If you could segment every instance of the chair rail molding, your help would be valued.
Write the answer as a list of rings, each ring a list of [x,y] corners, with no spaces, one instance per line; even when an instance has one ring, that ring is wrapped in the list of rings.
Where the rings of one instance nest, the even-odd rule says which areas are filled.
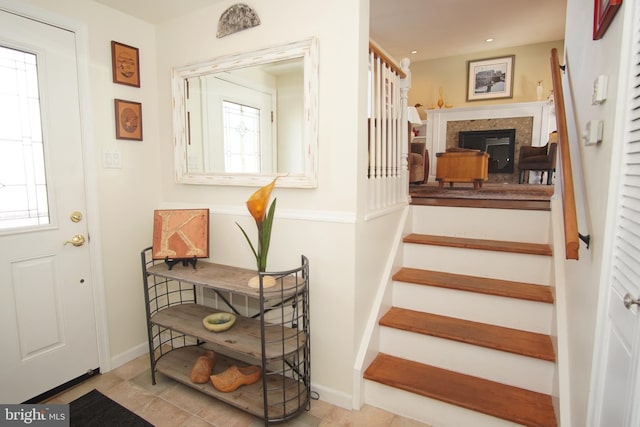
[[[447,124],[450,121],[455,121],[525,117],[533,117],[532,146],[542,146],[546,144],[549,133],[555,130],[555,116],[553,105],[546,101],[538,102],[514,103],[472,107],[466,107],[424,110],[427,116],[427,147],[429,154],[432,173],[435,173],[436,153],[446,151]]]

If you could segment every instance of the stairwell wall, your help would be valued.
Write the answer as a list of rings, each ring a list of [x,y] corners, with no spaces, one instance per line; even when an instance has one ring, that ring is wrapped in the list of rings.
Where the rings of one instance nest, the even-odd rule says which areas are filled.
[[[603,264],[607,262],[607,255],[603,249],[607,237],[605,233],[607,222],[614,220],[607,217],[607,207],[611,202],[609,192],[614,148],[616,131],[615,125],[619,104],[615,96],[617,92],[619,67],[622,58],[621,39],[632,35],[623,33],[623,23],[627,14],[631,12],[634,2],[624,2],[603,38],[596,41],[592,40],[593,16],[593,7],[585,7],[584,0],[568,0],[565,42],[565,56],[566,75],[563,79],[570,141],[572,148],[572,164],[578,166],[574,171],[574,181],[585,190],[576,199],[579,212],[579,232],[591,234],[591,244],[589,250],[581,243],[579,256],[580,261],[564,261],[566,301],[561,309],[566,310],[567,344],[571,416],[571,425],[590,425],[587,417],[594,352],[602,347],[596,340],[595,334],[599,300],[602,289],[609,284],[601,279]],[[604,120],[603,142],[597,145],[583,146],[581,137],[588,121],[594,119]],[[594,80],[600,75],[608,75],[608,100],[600,105],[593,105],[591,100]]]

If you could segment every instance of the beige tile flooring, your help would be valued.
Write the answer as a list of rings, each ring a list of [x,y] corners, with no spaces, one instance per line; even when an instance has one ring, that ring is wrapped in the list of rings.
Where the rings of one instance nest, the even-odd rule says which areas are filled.
[[[158,374],[156,386],[151,384],[151,380],[148,356],[142,356],[108,373],[96,376],[48,400],[48,403],[69,403],[95,388],[108,397],[144,418],[157,427],[209,427],[258,427],[264,424],[259,419]],[[290,422],[279,425],[290,427],[326,427],[330,426],[353,427],[414,427],[426,425],[367,405],[358,411],[350,411],[319,400],[312,400],[311,409]]]

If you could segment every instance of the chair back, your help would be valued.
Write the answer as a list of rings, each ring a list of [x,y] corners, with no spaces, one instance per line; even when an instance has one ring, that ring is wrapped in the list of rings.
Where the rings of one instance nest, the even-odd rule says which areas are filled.
[[[555,169],[556,165],[557,149],[557,143],[555,142],[550,142],[549,145],[548,149],[548,153],[547,155],[549,160],[549,164],[550,164],[552,169]]]

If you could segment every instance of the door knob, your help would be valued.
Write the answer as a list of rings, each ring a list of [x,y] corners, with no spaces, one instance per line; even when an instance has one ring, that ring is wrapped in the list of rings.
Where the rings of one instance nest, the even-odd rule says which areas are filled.
[[[72,236],[72,239],[64,242],[64,245],[71,244],[77,247],[81,246],[85,243],[85,239],[83,235],[79,234]]]
[[[632,294],[627,293],[624,297],[623,302],[626,308],[629,309],[630,309],[632,305],[640,305],[640,299],[635,299],[630,295]]]

